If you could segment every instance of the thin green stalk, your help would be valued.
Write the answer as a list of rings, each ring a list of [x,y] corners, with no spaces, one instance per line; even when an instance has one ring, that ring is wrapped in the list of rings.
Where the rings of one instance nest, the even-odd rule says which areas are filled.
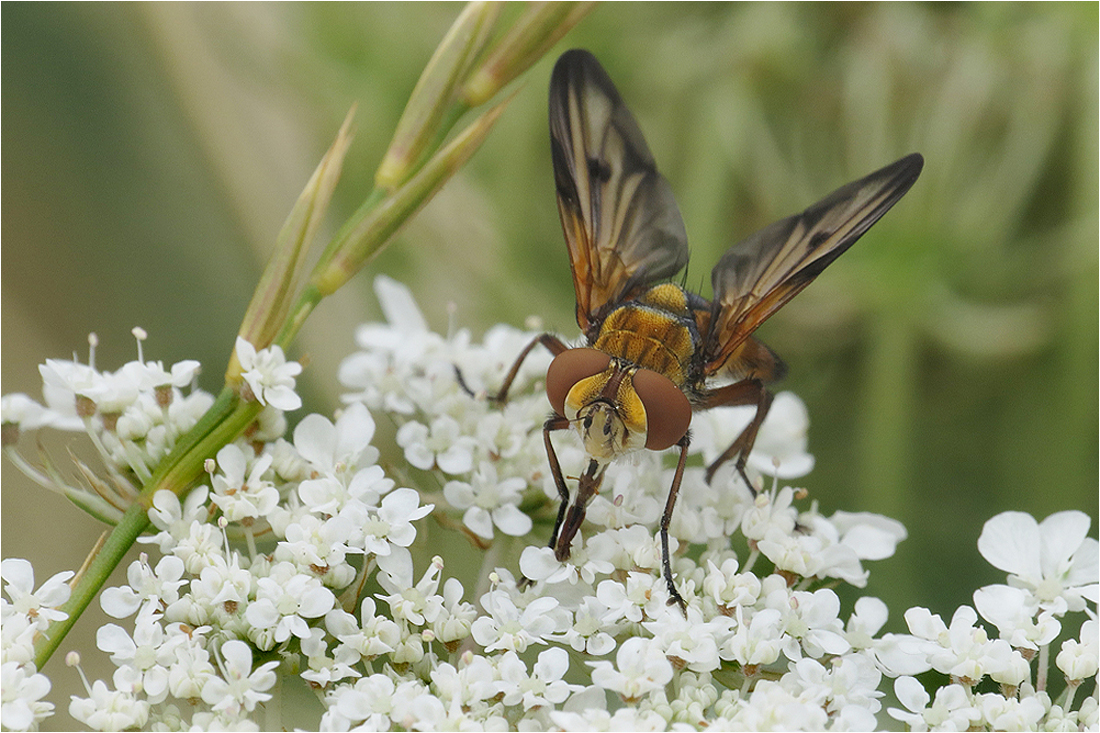
[[[176,447],[172,454],[165,460],[144,487],[136,501],[128,508],[119,522],[110,532],[106,541],[94,554],[84,573],[75,580],[70,598],[60,609],[68,615],[66,619],[53,623],[36,641],[34,647],[36,667],[41,670],[78,619],[149,523],[148,512],[156,491],[167,489],[182,497],[203,472],[204,462],[243,431],[256,418],[262,407],[257,403],[241,403],[228,387],[207,413]]]
[[[145,507],[136,502],[128,508],[122,519],[114,528],[85,571],[76,582],[69,600],[58,609],[68,614],[66,619],[52,623],[48,629],[37,637],[34,644],[34,662],[38,671],[42,669],[80,616],[102,587],[119,562],[149,523]]]

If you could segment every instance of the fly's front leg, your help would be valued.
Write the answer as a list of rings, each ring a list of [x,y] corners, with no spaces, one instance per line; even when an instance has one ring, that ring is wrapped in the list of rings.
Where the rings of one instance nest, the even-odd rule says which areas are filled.
[[[569,419],[553,414],[544,424],[543,429],[545,446],[552,475],[561,501],[554,527],[548,546],[554,550],[557,541],[558,533],[563,522],[569,502],[569,492],[557,457],[550,438],[551,431],[566,429],[570,426]],[[520,588],[524,589],[534,583],[524,576],[519,583]]]
[[[721,465],[736,455],[737,459],[735,466],[737,471],[755,497],[756,489],[749,480],[745,471],[746,460],[754,444],[759,429],[767,414],[773,399],[772,395],[758,379],[748,379],[704,393],[701,403],[701,409],[723,406],[756,405],[756,411],[752,420],[728,448],[706,469],[705,476],[708,483],[712,480],[715,473]]]
[[[549,333],[543,333],[535,338],[520,352],[505,378],[497,395],[486,395],[489,401],[499,404],[506,402],[509,389],[514,381],[523,362],[536,345],[543,344],[555,357],[569,348],[556,336]],[[461,388],[471,396],[475,396],[475,392],[468,387],[458,366],[455,365],[456,378]]]
[[[566,429],[570,426],[570,420],[557,415],[552,415],[545,423],[543,429],[545,447],[551,471],[561,502],[550,540],[548,546],[553,550],[557,542],[558,534],[563,522],[569,502],[570,495],[557,457],[550,438],[550,431]]]
[[[686,465],[687,452],[690,441],[690,434],[685,434],[677,443],[681,450],[679,459],[667,500],[665,510],[661,520],[660,531],[662,550],[663,571],[670,597],[668,601],[669,605],[676,603],[680,606],[681,610],[686,612],[686,603],[675,587],[670,558],[668,531]]]

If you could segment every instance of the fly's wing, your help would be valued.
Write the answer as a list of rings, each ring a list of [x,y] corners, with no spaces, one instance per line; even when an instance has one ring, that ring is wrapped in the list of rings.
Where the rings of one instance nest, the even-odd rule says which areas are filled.
[[[797,294],[861,236],[906,193],[918,177],[923,165],[923,156],[914,153],[839,189],[801,213],[772,224],[729,249],[720,260],[712,272],[714,310],[705,339],[705,374],[713,374],[722,369],[738,371],[737,363],[726,364],[759,325]]]
[[[593,55],[584,50],[571,50],[559,57],[550,82],[549,109],[552,154],[559,211],[568,248],[577,301],[577,322],[587,332],[606,315],[606,307],[638,295],[649,283],[675,275],[688,261],[686,232],[670,186],[657,169],[640,129],[608,76]]]

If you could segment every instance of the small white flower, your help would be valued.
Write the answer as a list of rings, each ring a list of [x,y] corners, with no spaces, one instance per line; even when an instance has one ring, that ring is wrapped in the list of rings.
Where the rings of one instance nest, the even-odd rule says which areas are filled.
[[[439,664],[431,673],[432,689],[445,706],[451,709],[459,707],[467,708],[484,707],[484,702],[511,686],[501,683],[501,674],[488,658],[469,652],[464,652],[459,659],[457,667],[448,663]],[[506,657],[496,657],[498,663],[502,663]],[[526,677],[526,670],[524,666],[521,673]]]
[[[217,712],[223,712],[236,717],[243,711],[252,712],[257,704],[272,698],[266,691],[274,685],[277,678],[273,670],[279,666],[279,661],[270,661],[252,670],[252,649],[244,642],[235,639],[227,641],[221,646],[219,664],[222,676],[210,678],[202,688],[202,699]]]
[[[1026,696],[1021,699],[1007,698],[1000,694],[988,693],[975,696],[975,703],[988,730],[1003,731],[1023,731],[1040,730],[1039,724],[1046,714],[1047,706],[1036,696]]]
[[[398,445],[404,449],[406,460],[412,465],[423,470],[429,470],[436,466],[444,472],[452,475],[465,473],[473,469],[474,451],[478,442],[471,436],[463,435],[459,423],[448,415],[442,415],[432,420],[430,427],[416,421],[407,422],[398,430],[396,438]]]
[[[1039,610],[1037,599],[1024,589],[1001,585],[991,585],[978,589],[973,595],[975,608],[987,620],[997,627],[1001,638],[1007,640],[1014,648],[1026,648],[1035,650],[1052,642],[1061,633],[1061,624],[1050,610]]]
[[[1058,667],[1065,675],[1068,680],[1080,680],[1094,676],[1100,668],[1100,639],[1098,639],[1098,623],[1096,619],[1088,619],[1082,625],[1080,632],[1080,641],[1068,639],[1062,643],[1061,649],[1056,658],[1056,663]]]
[[[6,425],[10,424],[16,425],[22,430],[34,430],[44,427],[50,427],[62,430],[75,431],[84,429],[84,422],[72,414],[61,414],[56,411],[42,405],[21,392],[4,395],[0,400],[0,422]]]
[[[379,507],[363,525],[365,552],[381,555],[391,554],[392,546],[405,547],[411,545],[416,535],[416,530],[411,523],[428,515],[435,506],[431,504],[421,506],[419,494],[414,489],[402,488],[392,491],[383,498]]]
[[[248,570],[240,567],[239,558],[236,553],[227,559],[219,555],[208,558],[198,577],[191,581],[190,592],[168,608],[165,616],[171,620],[185,621],[194,625],[204,624],[217,617],[233,617],[249,597],[255,580]]]
[[[137,617],[133,637],[116,624],[106,624],[97,631],[96,642],[99,649],[111,655],[111,661],[118,667],[130,666],[140,682],[140,687],[149,702],[155,704],[162,702],[168,696],[168,669],[162,664],[170,664],[172,659],[163,659],[161,648],[165,641],[164,630],[150,612],[144,612]]]
[[[316,578],[299,574],[291,563],[278,563],[272,568],[270,576],[261,578],[257,582],[256,600],[249,603],[245,611],[245,618],[257,631],[270,633],[274,642],[280,643],[289,639],[291,635],[304,639],[310,634],[307,620],[324,616],[334,605],[336,596]],[[271,648],[263,642],[262,647]]]
[[[677,660],[676,664],[697,672],[712,671],[720,666],[719,647],[731,633],[734,622],[732,618],[720,615],[704,622],[699,611],[693,607],[687,609],[686,615],[677,607],[666,606],[663,613],[651,621],[643,622],[642,626],[652,634],[654,641],[664,652],[667,657]]]
[[[432,629],[437,639],[446,646],[457,642],[469,636],[472,623],[477,618],[477,610],[473,604],[461,600],[464,590],[460,581],[456,578],[449,578],[445,581],[442,595],[444,602],[442,612],[433,623]]]
[[[171,370],[166,370],[162,362],[143,362],[137,361],[129,362],[120,370],[126,372],[133,378],[139,389],[143,391],[149,391],[164,387],[170,387],[183,388],[191,384],[201,370],[201,363],[195,360],[185,360],[172,365]]]
[[[405,552],[400,554],[395,553],[379,557],[379,567],[383,572],[377,576],[380,584],[389,594],[377,596],[388,604],[395,620],[399,618],[415,626],[421,626],[436,621],[443,609],[444,599],[436,594],[443,566],[442,559],[436,556],[419,581],[414,584],[411,557]]]
[[[603,620],[607,623],[614,623],[623,620],[635,623],[641,622],[644,617],[653,617],[658,614],[668,592],[663,592],[664,582],[659,578],[649,573],[631,572],[627,574],[625,583],[612,579],[601,581],[596,588],[596,598],[609,609]]]
[[[22,665],[15,662],[5,662],[0,668],[0,715],[5,729],[16,731],[37,729],[38,724],[53,714],[53,704],[42,700],[52,687],[48,678],[36,672],[33,664]]]
[[[524,710],[545,706],[551,706],[563,702],[573,691],[582,689],[580,685],[567,684],[562,678],[569,668],[569,657],[567,652],[560,648],[551,648],[540,653],[531,674],[528,676],[526,664],[512,651],[507,651],[498,664],[498,670],[500,677],[498,688],[504,695],[503,701],[505,705],[517,705],[522,703]]]
[[[163,554],[171,554],[178,543],[192,534],[194,523],[204,523],[208,516],[206,502],[209,492],[208,486],[199,486],[190,492],[181,506],[179,496],[165,488],[154,493],[152,506],[149,511],[150,521],[160,532],[153,536],[139,537],[138,542],[157,544]],[[190,572],[198,572],[202,567],[193,569],[188,568]]]
[[[352,471],[375,462],[378,451],[368,449],[375,431],[375,423],[370,413],[362,403],[352,403],[346,407],[334,424],[321,415],[311,414],[302,419],[294,429],[294,446],[316,473],[337,473],[344,470]]]
[[[779,610],[771,608],[758,611],[752,614],[750,618],[744,619],[743,607],[737,606],[736,614],[737,623],[732,634],[725,641],[721,650],[722,658],[736,661],[743,665],[765,665],[773,663],[779,658],[782,648],[782,631],[783,617]]]
[[[841,602],[834,591],[822,588],[814,592],[796,591],[788,595],[786,589],[780,589],[768,595],[766,602],[769,607],[777,608],[783,615],[784,635],[788,638],[783,650],[791,660],[799,659],[802,650],[811,657],[819,658],[827,654],[835,655],[845,653],[851,649],[843,634],[843,627],[838,617]]]
[[[256,399],[263,405],[269,405],[283,411],[297,410],[301,405],[301,399],[295,392],[295,377],[302,372],[302,364],[292,361],[288,362],[281,347],[276,345],[257,351],[254,346],[238,335],[235,347],[243,378],[248,385]]]
[[[179,599],[179,588],[188,582],[182,579],[185,564],[178,558],[173,556],[162,557],[154,570],[149,565],[144,553],[140,559],[130,564],[127,570],[127,585],[105,589],[100,598],[102,608],[109,615],[115,618],[125,618],[137,612],[143,603],[158,608],[161,603],[168,605]]]
[[[384,616],[376,615],[376,606],[373,598],[365,598],[361,605],[360,619],[338,608],[329,611],[325,617],[326,628],[340,643],[334,654],[335,660],[351,665],[358,664],[362,659],[371,660],[383,654],[394,652],[401,640],[401,632],[396,622]]]
[[[560,635],[562,639],[578,652],[585,652],[593,656],[604,656],[616,647],[615,639],[610,632],[616,631],[616,625],[603,623],[608,613],[608,608],[594,596],[588,595],[581,602],[575,612],[573,624]]]
[[[968,693],[961,685],[953,684],[938,689],[933,704],[929,707],[930,697],[918,680],[909,676],[898,677],[894,686],[896,697],[907,709],[889,708],[887,712],[891,717],[904,723],[913,731],[940,730],[967,730],[981,719],[981,713],[972,703]]]
[[[978,540],[978,548],[983,557],[996,567],[1009,573],[1009,584],[1026,589],[1035,595],[1041,607],[1046,608],[1061,597],[1070,611],[1084,610],[1086,598],[1096,604],[1100,598],[1100,550],[1096,539],[1087,536],[1091,520],[1085,513],[1077,511],[1064,511],[1050,515],[1040,523],[1024,512],[1004,512],[987,521]]]
[[[112,690],[101,680],[97,680],[90,686],[88,699],[72,695],[68,713],[74,718],[95,730],[108,731],[117,731],[140,728],[148,721],[152,705],[146,700],[138,699],[132,689],[122,689]]]
[[[185,627],[181,624],[174,624],[167,627],[170,640],[164,646],[165,652],[170,653],[171,663],[168,669],[168,688],[171,695],[180,699],[199,699],[206,683],[215,677],[217,672],[205,647],[205,635],[211,628],[207,626],[196,628]]]
[[[708,571],[703,582],[703,591],[714,600],[719,607],[730,608],[738,606],[751,606],[755,604],[760,594],[761,584],[757,576],[747,572],[738,573],[738,560],[734,557],[724,559],[720,567],[716,566],[712,560],[707,560]]]
[[[265,516],[274,510],[279,500],[279,492],[273,483],[262,478],[272,463],[272,456],[268,452],[252,460],[251,471],[248,467],[249,461],[244,452],[235,444],[228,444],[218,451],[216,460],[220,472],[213,476],[211,501],[220,508],[228,521],[238,522],[256,519]]]
[[[76,396],[89,397],[100,392],[104,377],[92,367],[78,362],[66,360],[47,359],[38,369],[43,379],[43,392],[48,406],[66,415],[76,415],[75,400]]]
[[[346,730],[354,726],[361,729],[383,731],[392,729],[393,724],[389,715],[394,711],[395,699],[395,682],[389,677],[382,674],[375,674],[358,680],[351,686],[338,687],[329,694],[330,711],[335,710],[347,723],[341,727]]]
[[[10,558],[0,562],[0,577],[4,582],[3,589],[11,601],[11,606],[6,610],[10,613],[17,613],[29,617],[38,628],[44,629],[52,622],[67,619],[67,614],[55,609],[68,601],[72,589],[66,582],[75,574],[71,571],[64,571],[51,577],[36,590],[34,588],[34,572],[31,563],[24,559]]]
[[[532,643],[545,644],[551,634],[563,630],[568,622],[568,612],[560,608],[558,600],[551,597],[542,597],[534,600],[521,610],[505,590],[497,589],[488,592],[481,598],[481,605],[490,615],[478,617],[471,627],[471,633],[475,641],[489,651],[510,650],[522,653]]]
[[[672,665],[658,643],[651,639],[642,637],[632,637],[621,644],[617,652],[615,665],[608,661],[587,662],[592,668],[591,678],[593,683],[607,690],[618,693],[626,702],[634,701],[654,691],[662,688],[672,680],[674,672]]]
[[[1006,674],[1016,677],[1020,670],[1017,658],[1021,655],[1001,639],[990,640],[984,629],[975,625],[978,616],[972,607],[960,606],[952,617],[950,626],[945,626],[939,616],[931,614],[924,608],[911,608],[904,614],[910,630],[917,639],[924,640],[928,663],[936,670],[972,685],[987,674],[997,679]]]
[[[527,484],[523,478],[515,477],[499,479],[495,465],[484,461],[475,472],[469,482],[451,481],[444,486],[444,495],[449,503],[457,509],[465,509],[463,523],[477,535],[486,539],[492,539],[494,535],[493,525],[510,536],[523,536],[532,529],[532,519],[518,508]]]

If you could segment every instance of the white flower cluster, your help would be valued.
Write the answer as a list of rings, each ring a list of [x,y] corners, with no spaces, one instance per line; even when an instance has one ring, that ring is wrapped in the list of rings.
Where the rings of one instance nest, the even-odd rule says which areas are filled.
[[[974,592],[974,605],[957,608],[949,625],[923,607],[909,608],[904,617],[912,634],[891,637],[884,664],[901,674],[895,682],[895,693],[905,709],[890,708],[889,714],[915,730],[1096,730],[1100,723],[1096,689],[1074,710],[1074,699],[1081,684],[1096,677],[1100,660],[1096,607],[1100,585],[1100,549],[1096,540],[1087,536],[1091,520],[1080,511],[1063,511],[1047,517],[1041,524],[1025,513],[1005,512],[987,521],[978,542],[979,551],[993,566],[1008,572],[1008,584],[989,585]],[[1064,639],[1054,662],[1066,680],[1066,691],[1054,701],[1046,691],[1051,645],[1062,633],[1062,618],[1071,612],[1088,612],[1077,639]],[[950,684],[938,689],[934,699],[912,675],[932,669],[949,676]],[[984,678],[998,684],[999,692],[975,692]],[[991,638],[986,628],[976,623],[979,615],[996,628],[1000,637]],[[1034,680],[1031,660],[1038,659]]]
[[[285,441],[282,410],[297,407],[296,366],[274,350],[237,349],[251,395],[268,404],[254,429],[207,460],[208,480],[181,500],[166,490],[155,495],[150,515],[160,559],[142,557],[128,568],[127,584],[101,593],[103,610],[126,623],[101,627],[96,643],[117,667],[110,684],[98,680],[68,706],[72,717],[94,729],[257,729],[263,727],[379,730],[696,729],[872,730],[895,719],[915,729],[1073,729],[1097,726],[1096,690],[1075,703],[1077,689],[1097,674],[1096,546],[1080,513],[1066,512],[1037,524],[1027,515],[1004,514],[990,521],[979,545],[987,559],[1010,574],[1007,585],[983,588],[974,606],[1001,634],[992,640],[966,607],[947,626],[923,608],[907,612],[910,635],[879,634],[888,617],[884,602],[865,596],[846,612],[833,586],[866,586],[865,561],[890,557],[906,530],[882,516],[840,512],[823,517],[802,491],[777,483],[809,472],[805,408],[793,394],[778,395],[748,463],[753,472],[776,478],[754,499],[729,467],[707,484],[700,465],[720,455],[751,417],[751,408],[728,408],[695,415],[691,454],[671,528],[675,582],[688,607],[669,606],[655,530],[673,474],[669,456],[645,451],[612,466],[565,563],[544,546],[559,505],[540,430],[549,410],[540,384],[550,357],[536,349],[519,372],[506,405],[471,395],[460,384],[491,393],[533,334],[497,326],[477,345],[464,330],[446,337],[430,332],[406,288],[381,277],[375,284],[389,323],[361,327],[358,351],[339,370],[348,405],[335,421],[309,414]],[[3,725],[30,730],[52,713],[48,680],[34,669],[31,644],[69,596],[64,574],[34,592],[31,566],[23,560],[3,561]],[[64,393],[102,448],[110,477],[137,484],[186,425],[172,421],[173,406],[204,395],[171,382],[172,399],[140,440],[107,438],[145,392],[108,419],[95,369],[71,366],[86,382],[67,381]],[[416,570],[430,555],[420,521],[430,514],[444,527],[460,528],[481,571],[476,591],[446,573],[439,556]],[[26,430],[62,421],[47,390],[48,409],[5,397],[5,450],[9,422]],[[1056,701],[1046,693],[1050,651],[1069,613],[1088,614],[1077,639],[1063,641],[1055,662],[1069,684]],[[380,466],[372,413],[396,422],[402,487]],[[584,462],[578,439],[565,433],[552,436],[566,476],[578,474]],[[933,700],[914,676],[931,670],[950,676]],[[299,690],[312,690],[316,706],[285,705],[297,677]],[[904,708],[881,709],[891,686]],[[999,692],[978,687],[986,679],[1001,684]]]
[[[59,572],[35,591],[33,569],[30,562],[23,559],[10,558],[0,562],[0,578],[7,598],[0,598],[0,699],[0,719],[8,730],[35,730],[40,722],[53,714],[54,705],[42,699],[49,693],[52,685],[46,676],[37,672],[33,659],[33,646],[36,636],[46,630],[51,622],[64,620],[68,615],[55,609],[69,600],[70,588],[66,583],[73,575],[72,571]]]

